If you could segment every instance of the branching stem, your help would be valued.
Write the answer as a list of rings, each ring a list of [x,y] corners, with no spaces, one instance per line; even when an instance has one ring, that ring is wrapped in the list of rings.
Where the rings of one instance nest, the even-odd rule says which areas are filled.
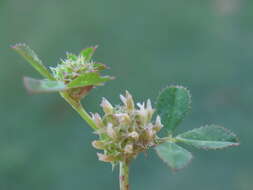
[[[95,123],[90,116],[83,107],[80,102],[81,101],[76,101],[71,98],[68,94],[69,93],[63,92],[61,92],[60,95],[71,105],[73,109],[77,111],[82,118],[87,122],[89,126],[93,128],[95,130],[97,130],[97,127]]]

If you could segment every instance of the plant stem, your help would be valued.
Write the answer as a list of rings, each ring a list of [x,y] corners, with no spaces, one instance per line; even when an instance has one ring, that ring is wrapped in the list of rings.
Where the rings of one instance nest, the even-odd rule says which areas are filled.
[[[126,161],[121,161],[119,165],[120,169],[119,167],[120,172],[119,170],[119,176],[120,190],[129,190],[129,163]]]
[[[91,127],[95,130],[97,129],[97,127],[95,123],[90,116],[83,107],[80,102],[81,101],[76,101],[69,96],[66,92],[60,92],[60,95],[71,105],[73,109],[77,111],[79,114],[89,125]]]

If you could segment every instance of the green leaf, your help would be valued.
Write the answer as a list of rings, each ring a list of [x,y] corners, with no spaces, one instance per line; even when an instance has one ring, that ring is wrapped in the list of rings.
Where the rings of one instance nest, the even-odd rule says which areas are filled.
[[[160,145],[155,148],[157,153],[162,160],[167,164],[174,170],[178,170],[183,168],[189,164],[193,157],[191,153],[185,149],[176,144],[172,142],[167,142]]]
[[[99,63],[94,63],[94,65],[93,65],[95,69],[95,70],[100,71],[102,71],[108,68],[105,64]]]
[[[77,60],[77,56],[75,54],[71,53],[67,53],[67,59],[74,61],[76,61]]]
[[[112,77],[106,76],[101,76],[97,73],[93,72],[94,73],[89,73],[82,75],[78,77],[74,80],[70,82],[67,86],[70,88],[74,88],[79,87],[93,85],[100,85],[109,80],[113,79]]]
[[[46,79],[42,80],[39,80],[27,77],[24,77],[24,82],[25,86],[29,92],[36,93],[51,92],[64,91],[72,88],[76,88],[81,87],[93,85],[100,85],[107,81],[112,79],[112,77],[106,76],[99,76],[99,74],[95,73],[86,73],[88,74],[82,75],[80,76],[66,85],[61,81],[54,81]]]
[[[198,148],[209,149],[220,149],[232,146],[238,146],[239,142],[237,136],[233,133],[227,129],[224,128],[216,125],[208,125],[210,126],[206,126],[199,128],[197,128],[179,135],[175,138],[180,142],[181,142],[194,146]]]
[[[97,47],[98,46],[93,46],[95,47],[84,48],[86,49],[82,50],[80,54],[84,56],[87,62],[88,61],[92,58],[92,57],[95,52],[95,51]]]
[[[190,109],[191,101],[190,93],[189,92],[186,88],[179,86],[171,86],[167,88],[166,88],[162,91],[158,97],[157,102],[157,112],[160,116],[162,120],[162,122],[166,129],[170,132],[174,131],[176,128],[184,118]]]
[[[62,91],[67,90],[67,88],[65,84],[63,82],[59,81],[54,81],[46,79],[42,80],[39,80],[27,77],[24,77],[24,83],[27,90],[32,93],[44,93]]]
[[[53,80],[55,80],[51,73],[49,71],[43,64],[42,62],[38,57],[33,50],[26,45],[24,44],[18,44],[11,47],[17,52],[31,64],[40,74],[48,79]]]

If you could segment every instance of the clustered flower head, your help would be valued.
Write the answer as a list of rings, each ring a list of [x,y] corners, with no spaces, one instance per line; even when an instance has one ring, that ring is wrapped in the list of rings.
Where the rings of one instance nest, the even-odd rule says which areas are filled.
[[[59,63],[56,67],[52,67],[49,69],[51,69],[56,80],[65,81],[63,82],[68,83],[75,79],[81,75],[86,74],[92,72],[99,72],[107,68],[106,66],[100,63],[96,63],[90,60],[89,60],[83,55],[82,54],[76,55],[69,53],[67,53],[67,58],[63,60],[61,60],[60,65]]]
[[[151,147],[156,145],[158,137],[157,134],[163,126],[159,116],[157,116],[155,122],[151,121],[155,110],[152,108],[150,99],[146,101],[148,102],[138,103],[136,108],[132,97],[130,93],[126,91],[125,96],[121,95],[120,94],[120,98],[123,103],[123,105],[113,107],[104,97],[101,104],[104,112],[104,116],[102,117],[97,113],[93,114],[92,117],[98,128],[99,129],[95,132],[99,135],[100,139],[92,142],[93,146],[98,149],[104,150],[104,154],[98,153],[99,160],[106,162],[116,163],[125,160],[129,161],[138,155],[137,154],[146,150]]]
[[[79,55],[76,55],[71,53],[67,53],[66,59],[61,60],[61,61],[56,67],[52,67],[50,68],[52,72],[54,77],[57,81],[61,81],[65,83],[63,84],[68,84],[76,79],[81,76],[84,76],[93,73],[97,78],[100,77],[100,72],[106,69],[107,67],[106,65],[99,63],[97,63],[91,60],[91,57],[94,52],[96,48],[97,47],[91,47],[93,48],[88,48],[85,50],[92,49],[92,54],[91,52],[89,56],[84,49],[84,53],[81,52]],[[88,86],[84,86],[72,89],[69,90],[69,94],[74,98],[76,98],[80,99],[90,91],[94,86],[95,85],[86,85]],[[103,84],[101,83],[102,84],[97,84],[99,85]]]

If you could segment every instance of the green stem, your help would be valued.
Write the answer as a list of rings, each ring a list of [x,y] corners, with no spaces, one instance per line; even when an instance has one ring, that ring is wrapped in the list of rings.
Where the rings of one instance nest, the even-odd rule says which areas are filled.
[[[90,116],[85,110],[81,104],[80,101],[76,101],[69,96],[68,93],[64,92],[60,92],[60,95],[71,105],[73,109],[77,111],[79,114],[90,126],[91,127],[95,130],[99,129],[98,128],[95,123]]]
[[[119,165],[120,169],[119,167],[120,172],[119,170],[119,176],[120,190],[129,190],[129,163],[126,161],[121,161]]]

